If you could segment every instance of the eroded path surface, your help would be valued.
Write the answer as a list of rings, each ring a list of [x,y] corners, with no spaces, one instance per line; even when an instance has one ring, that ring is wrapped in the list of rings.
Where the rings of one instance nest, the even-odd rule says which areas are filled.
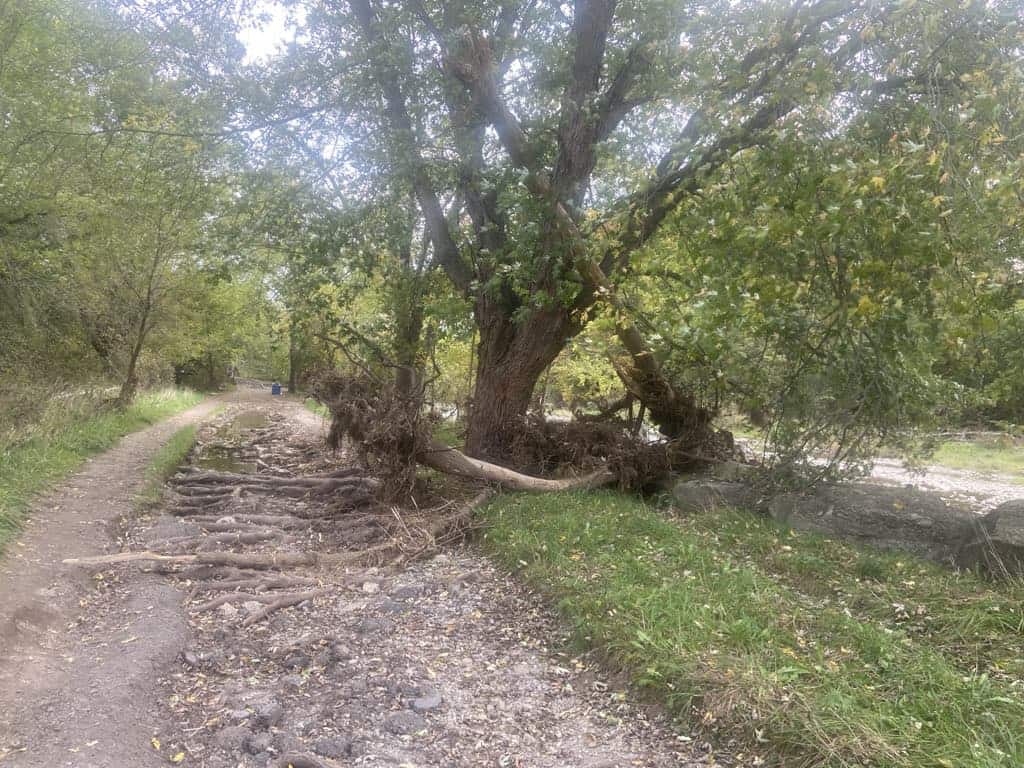
[[[82,572],[87,597],[52,662],[59,665],[62,653],[88,658],[101,679],[139,675],[139,691],[128,708],[131,725],[104,726],[114,682],[83,684],[66,676],[69,700],[46,731],[25,726],[47,702],[19,721],[22,751],[11,753],[0,765],[142,766],[175,764],[213,768],[371,766],[508,766],[541,768],[718,765],[716,756],[637,704],[631,693],[589,659],[566,651],[567,632],[541,601],[471,548],[455,546],[395,569],[387,556],[346,558],[371,551],[404,523],[390,510],[367,502],[342,460],[322,456],[323,423],[295,403],[258,396],[232,406],[219,422],[242,419],[237,451],[211,450],[217,439],[203,435],[216,460],[175,479],[165,511],[133,522],[122,532],[127,548],[189,557],[229,552],[250,560],[215,564],[199,561],[114,565]],[[280,565],[283,556],[318,556],[317,565]],[[310,596],[267,613],[281,595]],[[154,642],[164,648],[158,656],[140,651]]]
[[[92,459],[53,492],[35,502],[25,530],[0,561],[0,765],[77,766],[110,765],[105,758],[116,741],[129,736],[123,751],[142,767],[149,755],[131,745],[139,739],[138,710],[153,690],[152,672],[173,660],[187,633],[177,605],[177,591],[165,581],[138,576],[129,589],[116,578],[93,578],[91,574],[62,565],[64,558],[94,555],[114,548],[118,518],[131,512],[132,496],[139,490],[147,463],[177,429],[207,417],[219,403],[210,399],[177,416],[124,438],[115,448]]]

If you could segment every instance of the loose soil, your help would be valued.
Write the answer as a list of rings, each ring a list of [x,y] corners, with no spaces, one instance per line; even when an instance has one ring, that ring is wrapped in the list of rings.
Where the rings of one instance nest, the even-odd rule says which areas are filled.
[[[590,658],[567,651],[568,633],[543,603],[470,547],[430,539],[417,557],[396,563],[389,541],[423,542],[422,532],[403,531],[409,518],[367,500],[367,479],[346,467],[344,457],[324,454],[322,421],[294,401],[272,397],[264,390],[243,390],[226,400],[226,411],[200,432],[200,464],[174,479],[162,509],[138,517],[127,514],[147,460],[176,428],[209,415],[211,403],[125,440],[42,501],[30,527],[0,571],[0,765],[136,768],[178,764],[188,766],[517,766],[521,768],[720,765],[722,759],[635,701],[632,692]],[[274,560],[270,568],[162,561],[70,568],[61,560],[123,549],[207,560],[222,551]],[[285,555],[316,555],[318,566],[284,567]]]

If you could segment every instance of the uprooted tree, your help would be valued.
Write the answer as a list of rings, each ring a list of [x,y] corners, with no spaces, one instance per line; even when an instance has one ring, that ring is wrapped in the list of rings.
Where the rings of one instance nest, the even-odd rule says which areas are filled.
[[[971,143],[1006,117],[988,116],[963,132],[963,113],[1006,95],[1017,32],[1010,8],[991,4],[834,2],[779,4],[618,3],[611,0],[580,0],[571,6],[542,3],[397,3],[351,0],[346,4],[310,4],[305,17],[308,45],[297,44],[277,64],[277,77],[267,81],[270,122],[289,124],[288,141],[295,141],[294,124],[308,123],[307,148],[334,138],[327,170],[347,175],[340,190],[351,199],[372,200],[374,184],[407,191],[419,209],[412,230],[421,230],[430,250],[421,256],[442,269],[454,290],[470,304],[479,339],[466,447],[470,455],[507,463],[539,377],[571,340],[599,317],[619,339],[615,366],[627,391],[664,434],[697,455],[715,443],[712,414],[684,377],[670,376],[636,316],[637,300],[623,290],[664,240],[666,223],[673,222],[671,237],[684,242],[694,221],[678,214],[736,181],[737,159],[757,156],[769,164],[774,146],[795,141],[810,146],[847,135],[866,146],[883,146],[888,133],[922,136],[947,155],[956,141]],[[852,299],[839,258],[831,257],[841,312]],[[865,189],[881,193],[887,180],[875,175]],[[935,219],[936,245],[950,231]],[[854,403],[840,414],[854,421],[861,407]],[[739,258],[760,258],[757,249],[736,251]],[[853,131],[875,119],[873,133]],[[679,359],[700,360],[697,348]]]

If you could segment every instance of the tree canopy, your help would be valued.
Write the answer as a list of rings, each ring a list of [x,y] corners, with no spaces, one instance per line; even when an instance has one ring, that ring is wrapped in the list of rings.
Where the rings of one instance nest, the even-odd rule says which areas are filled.
[[[591,411],[638,405],[661,433],[699,454],[718,444],[717,419],[738,411],[767,429],[775,459],[788,465],[827,451],[837,464],[867,458],[883,442],[908,445],[913,429],[938,418],[1017,418],[1023,409],[1019,377],[1022,168],[1022,29],[1015,2],[613,2],[290,2],[291,42],[274,56],[248,61],[236,36],[252,19],[247,4],[175,2],[120,7],[31,1],[5,11],[2,223],[5,371],[42,349],[60,350],[47,365],[114,375],[129,395],[138,358],[235,364],[255,354],[261,371],[280,377],[326,366],[376,366],[427,386],[431,397],[467,410],[467,451],[505,461],[522,421],[541,401]]]

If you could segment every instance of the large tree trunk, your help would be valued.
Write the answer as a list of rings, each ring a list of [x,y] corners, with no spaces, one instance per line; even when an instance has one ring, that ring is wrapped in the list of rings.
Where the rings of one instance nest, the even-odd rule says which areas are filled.
[[[138,387],[138,379],[137,368],[138,352],[133,350],[128,366],[127,372],[116,400],[116,406],[122,409],[130,405],[136,394]]]
[[[476,313],[480,331],[476,379],[467,428],[466,450],[469,455],[498,463],[509,464],[512,441],[521,427],[528,410],[537,381],[546,368],[554,361],[576,330],[567,311],[560,307],[534,311],[522,323],[516,323],[505,309],[497,304],[480,301]]]

